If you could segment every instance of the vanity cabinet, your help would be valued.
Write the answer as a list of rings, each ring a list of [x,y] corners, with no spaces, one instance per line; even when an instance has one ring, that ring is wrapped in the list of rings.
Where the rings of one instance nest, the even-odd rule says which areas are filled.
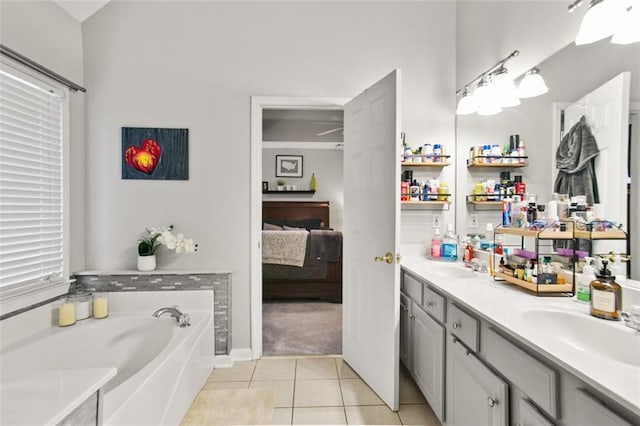
[[[576,411],[576,423],[581,425],[588,426],[610,425],[613,426],[631,426],[631,423],[627,422],[612,411],[603,403],[583,389],[577,389],[575,393]]]
[[[519,404],[520,413],[519,414],[519,420],[515,424],[515,426],[554,426],[554,424],[550,421],[534,406],[527,399],[521,398]]]
[[[508,385],[482,362],[475,355],[470,349],[466,348],[456,336],[449,334],[447,341],[447,355],[446,408],[447,424],[456,425],[479,425],[506,426],[508,422],[509,406]]]
[[[400,360],[404,365],[408,371],[412,370],[411,346],[412,332],[412,300],[405,294],[401,292],[400,299],[400,341],[399,356]]]
[[[419,281],[411,275],[403,273],[401,286],[400,337],[400,359],[429,403],[432,409],[440,421],[444,422],[444,399],[445,391],[444,387],[445,367],[445,329],[443,325],[445,304],[442,296],[430,289],[426,283]]]
[[[520,338],[501,325],[489,320],[471,306],[446,293],[447,288],[436,285],[414,272],[403,269],[401,303],[401,359],[443,425],[579,426],[586,425],[623,425],[640,424],[640,416],[619,402],[598,391],[594,385],[587,383],[556,360],[550,358]]]
[[[414,380],[426,398],[437,417],[442,421],[444,417],[444,366],[445,344],[445,328],[419,307],[415,306],[413,311],[412,338],[413,349],[412,354],[413,367],[411,371]]]

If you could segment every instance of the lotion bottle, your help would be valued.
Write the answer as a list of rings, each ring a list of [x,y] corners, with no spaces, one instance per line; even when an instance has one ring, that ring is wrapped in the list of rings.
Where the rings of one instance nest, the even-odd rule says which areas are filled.
[[[584,302],[590,302],[590,283],[596,279],[595,270],[592,264],[593,258],[585,257],[586,264],[583,268],[582,274],[577,277],[576,284],[576,300]]]
[[[604,319],[617,321],[621,320],[622,293],[620,285],[615,282],[615,276],[613,276],[607,267],[608,261],[602,259],[602,268],[596,276],[596,280],[591,281],[590,286],[590,314],[595,317]]]
[[[440,237],[439,232],[439,228],[435,227],[437,228],[434,228],[434,234],[431,241],[431,258],[436,259],[440,259],[441,257],[442,240]]]

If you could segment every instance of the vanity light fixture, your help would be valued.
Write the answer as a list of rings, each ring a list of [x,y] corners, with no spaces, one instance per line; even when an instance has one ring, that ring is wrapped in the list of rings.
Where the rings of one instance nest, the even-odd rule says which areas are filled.
[[[510,75],[507,69],[503,66],[493,75],[492,80],[493,89],[499,105],[504,108],[517,106],[521,104],[518,92],[513,79]]]
[[[456,111],[456,115],[467,115],[475,112],[479,115],[491,115],[499,113],[504,108],[520,105],[520,98],[531,97],[546,93],[548,89],[537,68],[528,71],[517,89],[514,80],[510,75],[505,65],[506,62],[519,54],[519,50],[515,50],[510,54],[499,61],[493,66],[465,85],[463,89],[459,89],[456,93],[460,98]],[[476,90],[472,93],[469,88],[477,84]]]
[[[640,0],[630,0],[628,5],[619,25],[616,30],[611,40],[611,43],[624,45],[636,42],[640,42]]]
[[[640,41],[640,0],[590,0],[589,7],[582,20],[579,31],[575,40],[576,45],[580,45],[592,43],[608,37],[613,36],[611,42],[617,44],[628,44]],[[568,8],[570,13],[574,11],[582,4],[582,0],[575,0]]]
[[[479,85],[474,93],[474,97],[478,104],[478,108],[477,115],[493,115],[502,111],[497,99],[495,88],[492,84],[489,76],[485,75],[478,84]]]
[[[462,96],[458,104],[456,112],[457,115],[466,115],[471,114],[477,112],[478,108],[477,102],[475,98],[471,92],[469,92],[469,88],[470,87],[466,86],[463,91]]]
[[[518,96],[521,98],[528,98],[538,96],[548,92],[548,88],[545,83],[540,73],[538,68],[533,68],[526,72],[525,75],[520,83],[518,91]]]

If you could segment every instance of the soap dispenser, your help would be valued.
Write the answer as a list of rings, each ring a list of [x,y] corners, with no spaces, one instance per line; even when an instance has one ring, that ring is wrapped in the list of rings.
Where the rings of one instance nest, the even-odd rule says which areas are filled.
[[[609,262],[602,259],[602,268],[598,274],[596,274],[596,279],[590,282],[590,313],[592,316],[604,319],[617,321],[621,320],[622,293],[620,285],[615,282],[615,278],[607,267]]]

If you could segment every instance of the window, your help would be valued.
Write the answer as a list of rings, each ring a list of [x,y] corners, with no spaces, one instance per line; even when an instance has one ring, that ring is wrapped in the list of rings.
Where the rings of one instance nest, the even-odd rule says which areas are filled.
[[[65,182],[64,163],[67,103],[65,99],[66,91],[58,89],[2,63],[0,70],[0,300],[36,292],[66,282],[65,241]]]

